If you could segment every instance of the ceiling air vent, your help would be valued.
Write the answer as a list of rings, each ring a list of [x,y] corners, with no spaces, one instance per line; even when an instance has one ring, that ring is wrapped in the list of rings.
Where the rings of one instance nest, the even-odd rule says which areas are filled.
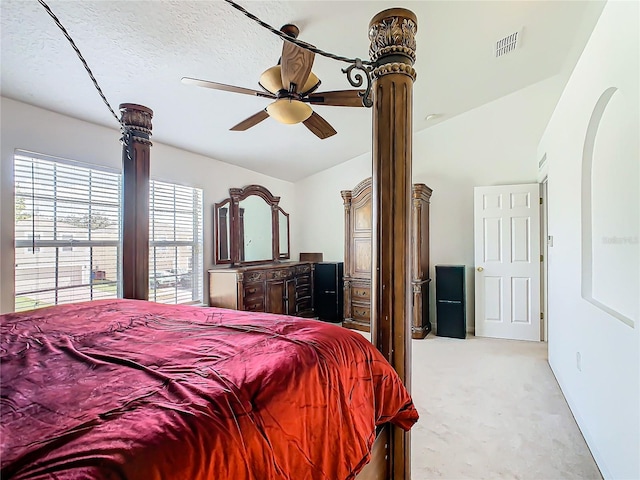
[[[539,168],[543,168],[542,167],[546,162],[547,158],[547,154],[545,153],[539,162]]]
[[[511,52],[517,48],[518,42],[520,38],[520,32],[515,32],[499,40],[495,44],[495,58],[500,57],[505,55]]]

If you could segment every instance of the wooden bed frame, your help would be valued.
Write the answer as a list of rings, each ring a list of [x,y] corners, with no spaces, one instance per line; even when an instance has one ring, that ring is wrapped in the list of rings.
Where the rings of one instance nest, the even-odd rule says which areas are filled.
[[[411,11],[401,8],[385,10],[374,16],[369,25],[370,55],[375,67],[372,72],[373,134],[372,204],[373,208],[372,259],[372,341],[394,367],[409,390],[411,378],[411,346],[410,237],[410,211],[412,144],[412,90],[416,75],[413,65],[415,61],[417,18]],[[148,216],[149,160],[152,110],[139,105],[121,104],[122,120],[132,133],[130,151],[123,145],[124,204],[123,249],[126,255],[123,265],[124,298],[148,299]],[[358,476],[356,480],[410,479],[410,433],[388,424],[382,428],[374,444],[371,461]]]

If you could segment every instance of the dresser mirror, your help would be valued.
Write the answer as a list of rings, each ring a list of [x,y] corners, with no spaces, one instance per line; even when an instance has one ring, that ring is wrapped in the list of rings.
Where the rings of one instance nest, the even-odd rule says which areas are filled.
[[[239,258],[240,262],[256,262],[273,260],[273,240],[272,211],[271,206],[262,198],[256,195],[251,195],[239,202],[239,209],[240,253]]]
[[[279,259],[290,259],[289,233],[289,214],[283,211],[281,207],[278,207],[279,248]]]
[[[231,215],[230,211],[231,205],[230,198],[220,203],[216,204],[214,209],[215,213],[215,227],[216,233],[215,237],[216,259],[216,263],[230,263],[231,259],[230,254],[230,221]]]
[[[243,188],[233,188],[229,189],[230,197],[216,204],[214,208],[215,263],[232,265],[265,263],[290,258],[289,215],[278,205],[280,198],[272,195],[265,187],[258,185],[250,185]]]

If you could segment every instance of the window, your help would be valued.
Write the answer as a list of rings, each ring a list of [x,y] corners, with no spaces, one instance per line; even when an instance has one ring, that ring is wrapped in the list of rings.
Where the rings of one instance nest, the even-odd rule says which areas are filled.
[[[15,187],[15,271],[16,311],[57,304],[118,297],[120,270],[120,201],[121,179],[120,173],[100,167],[89,166],[65,160],[24,152],[17,152],[14,158]]]
[[[151,180],[150,185],[150,218],[149,299],[160,303],[203,303],[203,267],[202,190],[195,188]]]
[[[65,303],[121,297],[121,174],[116,171],[26,152],[17,152],[14,158],[15,186],[15,271],[16,311]],[[203,303],[203,285],[202,190],[158,181],[150,181],[150,259],[149,300],[165,303]]]

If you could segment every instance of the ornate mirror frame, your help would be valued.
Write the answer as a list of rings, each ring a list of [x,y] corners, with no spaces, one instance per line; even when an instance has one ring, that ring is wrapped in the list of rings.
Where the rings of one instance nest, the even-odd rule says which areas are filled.
[[[275,196],[266,188],[260,185],[249,185],[243,188],[229,188],[229,198],[214,204],[214,264],[246,265],[273,262],[290,258],[290,236],[289,215],[279,205],[280,197]],[[242,253],[244,244],[243,223],[241,212],[240,202],[252,196],[261,197],[270,208],[271,232],[271,258],[267,258],[253,261],[244,261]],[[280,213],[286,218],[286,237],[287,252],[280,252]]]
[[[290,227],[289,214],[284,211],[279,205],[276,211],[277,222],[278,236],[278,259],[282,260],[290,258]],[[280,234],[282,233],[282,227],[281,220],[286,220],[286,252],[281,247],[284,240]]]
[[[231,234],[230,224],[231,214],[231,199],[227,198],[221,202],[214,204],[214,264],[227,264],[231,263]]]

